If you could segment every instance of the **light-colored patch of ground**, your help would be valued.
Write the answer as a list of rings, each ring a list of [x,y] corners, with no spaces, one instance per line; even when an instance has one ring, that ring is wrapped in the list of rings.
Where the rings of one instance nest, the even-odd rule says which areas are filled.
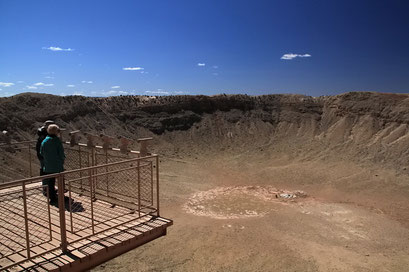
[[[217,219],[239,219],[264,216],[274,210],[274,204],[282,204],[296,201],[300,198],[305,198],[306,194],[301,191],[292,192],[283,190],[278,190],[271,186],[234,186],[230,187],[219,187],[206,191],[201,191],[192,195],[187,202],[183,205],[183,209],[187,212],[199,216],[206,216]]]

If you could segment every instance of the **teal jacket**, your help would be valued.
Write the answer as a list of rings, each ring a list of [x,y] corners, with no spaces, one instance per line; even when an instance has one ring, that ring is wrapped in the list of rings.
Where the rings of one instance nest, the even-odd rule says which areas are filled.
[[[43,165],[43,171],[46,173],[58,173],[64,171],[64,166],[63,168],[65,158],[64,149],[61,140],[56,135],[47,136],[41,143],[40,154],[44,158]]]

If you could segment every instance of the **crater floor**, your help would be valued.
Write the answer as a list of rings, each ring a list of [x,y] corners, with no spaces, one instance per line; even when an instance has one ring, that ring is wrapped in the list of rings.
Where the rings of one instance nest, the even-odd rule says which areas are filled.
[[[405,271],[409,265],[409,202],[406,177],[385,170],[362,168],[354,164],[326,161],[294,161],[271,155],[246,153],[245,155],[205,157],[199,158],[192,156],[162,157],[161,180],[162,213],[173,219],[175,223],[166,236],[98,267],[96,271],[382,271]]]

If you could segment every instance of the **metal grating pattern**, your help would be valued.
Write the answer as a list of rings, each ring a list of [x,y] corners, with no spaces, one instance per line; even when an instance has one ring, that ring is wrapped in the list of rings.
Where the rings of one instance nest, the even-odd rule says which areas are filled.
[[[50,211],[47,197],[43,196],[43,186],[32,188],[24,189],[7,192],[0,195],[0,257],[6,257],[18,253],[27,256],[27,246],[30,248],[43,244],[52,240]],[[27,213],[24,209],[24,202],[26,202]],[[29,240],[29,245],[26,244],[28,234]],[[26,231],[26,225],[28,228]]]

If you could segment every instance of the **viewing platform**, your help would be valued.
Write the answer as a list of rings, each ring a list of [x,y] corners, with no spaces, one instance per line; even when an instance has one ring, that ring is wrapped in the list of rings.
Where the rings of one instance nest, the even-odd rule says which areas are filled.
[[[172,220],[159,216],[159,155],[147,153],[146,142],[151,139],[141,139],[141,152],[128,150],[126,142],[130,140],[122,140],[121,149],[111,148],[107,143],[107,138],[100,137],[105,143],[101,146],[94,145],[93,141],[89,141],[85,144],[79,144],[74,140],[64,143],[67,170],[61,173],[3,182],[0,186],[0,271],[15,271],[27,270],[40,271],[82,271],[87,270],[150,241],[165,235],[167,228],[173,224]],[[36,160],[33,142],[9,143],[0,146],[11,160],[17,162],[25,175],[34,173],[39,167]],[[42,186],[41,181],[45,178],[55,178],[58,191],[58,203],[50,204],[47,186]]]

